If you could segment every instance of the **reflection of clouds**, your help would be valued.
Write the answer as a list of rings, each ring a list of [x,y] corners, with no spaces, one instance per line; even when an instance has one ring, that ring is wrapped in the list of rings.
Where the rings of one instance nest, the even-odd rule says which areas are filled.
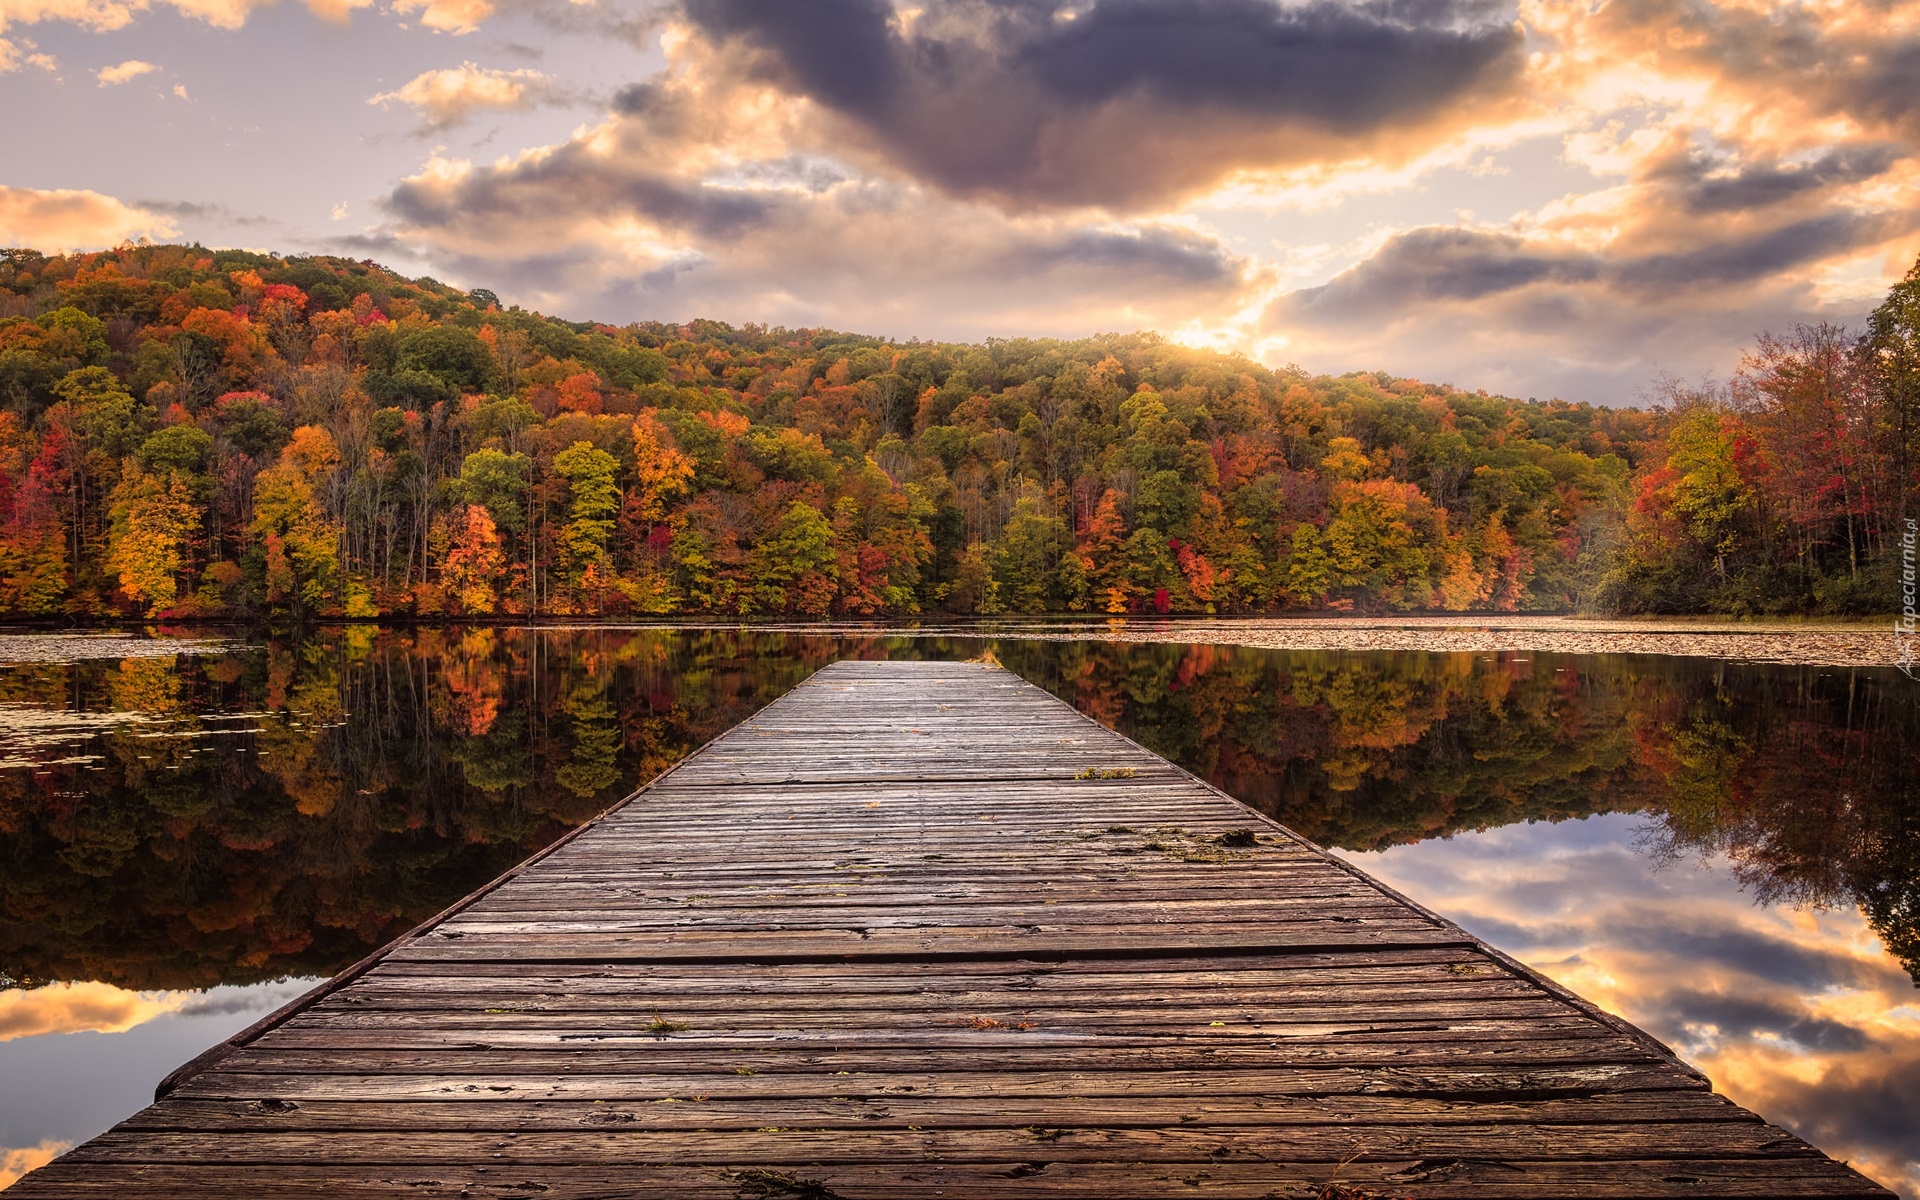
[[[1610,815],[1557,824],[1519,825],[1345,857],[1579,993],[1640,1025],[1706,1071],[1723,1092],[1910,1197],[1920,1197],[1920,1010],[1913,985],[1857,911],[1816,912],[1755,907],[1723,860],[1687,860],[1661,865],[1636,852],[1639,818]]]
[[[0,1147],[0,1189],[7,1188],[27,1172],[44,1165],[66,1149],[69,1143],[47,1139],[34,1146],[13,1148]]]
[[[196,990],[133,992],[96,982],[59,984],[28,990],[0,990],[0,1154],[0,1189],[70,1146],[94,1137],[151,1101],[154,1084],[174,1068],[320,982],[311,978]]]
[[[38,988],[0,991],[0,1041],[47,1034],[83,1032],[121,1032],[181,1008],[196,996],[190,992],[133,992],[101,982],[52,983]]]

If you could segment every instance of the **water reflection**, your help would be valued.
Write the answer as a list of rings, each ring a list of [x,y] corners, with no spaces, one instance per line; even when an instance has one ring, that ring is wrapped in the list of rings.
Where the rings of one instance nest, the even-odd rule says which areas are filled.
[[[1361,851],[1519,822],[1619,812],[1644,812],[1643,851],[1658,859],[1722,856],[1756,900],[1812,907],[1858,904],[1889,949],[1920,983],[1920,689],[1892,670],[1772,666],[1650,656],[1396,655],[1253,651],[1207,646],[1006,643],[998,651],[1008,666],[1323,845]]]
[[[1661,1038],[1708,1074],[1723,1091],[1911,1197],[1920,1193],[1920,1019],[1914,986],[1855,908],[1815,910],[1783,904],[1760,908],[1731,883],[1732,865],[1711,853],[1664,863],[1645,854],[1643,819],[1617,814],[1558,824],[1522,824],[1347,856],[1364,870],[1440,909],[1473,932]]]
[[[1920,692],[1891,671],[1740,665],[1661,657],[1278,652],[1236,648],[723,630],[350,630],[172,656],[44,652],[0,669],[0,752],[29,766],[0,769],[0,1063],[10,1078],[71,1076],[74,1062],[125,1058],[100,1048],[146,1038],[158,1069],[122,1067],[59,1127],[0,1108],[0,1160],[87,1136],[132,1108],[160,1074],[228,1031],[207,1003],[264,1013],[289,977],[328,975],[492,878],[828,662],[843,656],[972,657],[983,652],[1314,839],[1357,855],[1368,869],[1682,1048],[1737,1097],[1919,1195],[1920,1011],[1905,972],[1920,972]]]

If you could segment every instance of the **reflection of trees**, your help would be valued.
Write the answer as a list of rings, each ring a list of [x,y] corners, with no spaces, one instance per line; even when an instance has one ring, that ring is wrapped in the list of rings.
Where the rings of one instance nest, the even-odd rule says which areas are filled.
[[[1812,904],[1857,903],[1893,953],[1920,979],[1920,743],[1920,703],[1891,672],[1836,672],[1667,658],[1283,653],[1172,645],[1000,643],[995,650],[1009,666],[1320,843],[1360,850],[1533,819],[1559,819],[1609,811],[1647,810],[1657,815],[1655,842],[1668,853],[1722,852],[1758,898]]]
[[[1716,852],[1728,857],[1743,882],[1761,898],[1813,905],[1857,903],[1888,947],[1920,984],[1920,758],[1920,716],[1911,694],[1869,672],[1742,671],[1737,686],[1718,686],[1672,697],[1641,725],[1642,753],[1663,781],[1665,804],[1655,843],[1667,853]]]
[[[728,631],[354,630],[275,640],[253,653],[213,658],[0,669],[0,700],[100,711],[119,706],[153,718],[95,738],[96,763],[0,772],[0,971],[15,978],[106,980],[132,987],[190,987],[334,970],[493,877],[841,654],[973,655],[979,643],[861,641]],[[1662,658],[1285,653],[1202,646],[996,641],[1005,664],[1321,843],[1369,849],[1517,821],[1649,809],[1669,851],[1723,851],[1762,898],[1822,903],[1855,899],[1910,970],[1920,957],[1920,822],[1909,781],[1920,777],[1920,709],[1882,677]]]
[[[132,987],[189,987],[333,971],[495,876],[838,655],[835,639],[717,633],[356,630],[276,640],[252,653],[219,658],[142,660],[0,670],[0,698],[57,707],[138,710],[157,719],[96,738],[97,763],[0,772],[0,971],[15,979],[101,979]]]
[[[1318,842],[1361,850],[1517,821],[1643,808],[1648,802],[1648,773],[1639,761],[1625,717],[1644,690],[1659,691],[1644,660],[1636,668],[1615,660],[1583,660],[1578,672],[1557,671],[1543,660],[1446,655],[1362,656],[1328,652],[1279,653],[1219,647],[1093,643],[1051,648],[1007,642],[996,648],[1005,663]]]

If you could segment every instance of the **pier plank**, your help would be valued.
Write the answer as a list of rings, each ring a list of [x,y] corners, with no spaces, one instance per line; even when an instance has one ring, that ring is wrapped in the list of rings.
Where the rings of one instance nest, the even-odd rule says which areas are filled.
[[[580,831],[282,1012],[174,1073],[146,1110],[16,1183],[18,1197],[514,1196],[1109,1197],[1375,1197],[1579,1197],[1891,1195],[1876,1184],[1727,1100],[1663,1046],[1011,674],[984,664],[841,662],[822,671]]]

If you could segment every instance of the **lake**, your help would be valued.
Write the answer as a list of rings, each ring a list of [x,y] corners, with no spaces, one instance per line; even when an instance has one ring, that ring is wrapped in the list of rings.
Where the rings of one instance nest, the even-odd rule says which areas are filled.
[[[0,1185],[140,1108],[166,1072],[502,873],[829,662],[842,657],[991,657],[1674,1046],[1728,1094],[1913,1198],[1920,1196],[1920,686],[1891,669],[1764,665],[1651,655],[1314,651],[793,629],[350,629],[278,635],[178,630],[179,638],[85,634],[0,634]]]

